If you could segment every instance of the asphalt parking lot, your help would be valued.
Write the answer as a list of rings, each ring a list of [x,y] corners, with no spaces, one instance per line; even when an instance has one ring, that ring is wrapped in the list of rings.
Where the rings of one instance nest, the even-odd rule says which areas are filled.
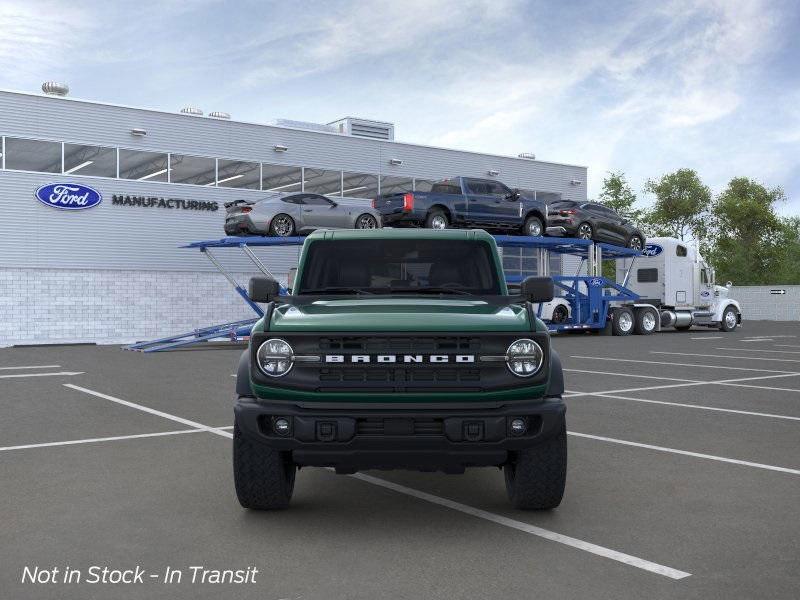
[[[800,595],[800,323],[749,322],[730,335],[703,329],[645,337],[560,336],[554,342],[566,369],[570,466],[564,503],[551,513],[517,512],[507,503],[502,474],[494,469],[473,470],[462,476],[397,472],[344,476],[322,469],[303,469],[298,475],[292,507],[286,512],[255,513],[242,510],[235,499],[230,464],[233,374],[241,348],[214,348],[144,355],[112,347],[78,346],[7,348],[0,355],[0,598],[306,598],[609,598],[797,599]],[[88,569],[89,565],[146,569],[143,584],[21,583],[24,567]],[[190,583],[190,566],[218,569],[259,568],[255,583]],[[183,571],[182,583],[162,583],[167,568]]]

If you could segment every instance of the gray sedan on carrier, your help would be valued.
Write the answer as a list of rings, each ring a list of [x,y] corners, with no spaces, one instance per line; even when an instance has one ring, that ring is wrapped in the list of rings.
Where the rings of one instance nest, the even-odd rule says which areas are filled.
[[[226,235],[266,235],[280,237],[285,237],[310,233],[316,229],[331,228],[372,229],[381,227],[381,214],[362,199],[339,198],[334,199],[318,194],[304,193],[276,194],[264,199],[251,201],[239,200],[225,204],[226,211],[225,230]]]

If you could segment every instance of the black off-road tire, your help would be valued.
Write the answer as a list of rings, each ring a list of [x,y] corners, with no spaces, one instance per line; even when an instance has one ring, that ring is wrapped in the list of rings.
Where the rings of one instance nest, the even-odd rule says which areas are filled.
[[[551,320],[551,323],[558,324],[564,323],[568,320],[569,316],[569,310],[564,305],[560,304],[554,308]]]
[[[526,510],[544,510],[556,508],[561,503],[565,489],[567,462],[567,439],[565,423],[563,423],[557,435],[533,447],[514,453],[510,462],[504,466],[505,481],[509,499],[516,508]]]
[[[277,451],[266,446],[249,440],[242,433],[235,423],[233,434],[233,464],[235,487],[238,500],[243,507],[256,510],[284,509],[288,507],[292,496],[296,471],[295,465],[291,462],[289,453]]]

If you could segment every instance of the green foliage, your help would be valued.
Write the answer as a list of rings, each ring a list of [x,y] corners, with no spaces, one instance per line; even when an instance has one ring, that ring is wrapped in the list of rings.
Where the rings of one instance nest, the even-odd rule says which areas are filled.
[[[670,236],[685,240],[691,239],[700,240],[704,239],[708,233],[708,213],[712,198],[710,189],[704,185],[694,170],[684,168],[663,176],[658,180],[647,180],[643,191],[655,195],[655,202],[652,208],[645,213],[643,224],[649,235]]]
[[[782,219],[776,214],[774,204],[786,199],[781,188],[768,188],[746,177],[738,177],[731,180],[726,188],[715,200],[712,208],[713,242],[708,258],[716,270],[719,281],[731,280],[739,285],[756,285],[800,282],[797,260],[800,256],[800,222],[796,219]]]
[[[640,209],[634,208],[637,198],[626,179],[624,172],[609,172],[603,182],[603,188],[597,200],[605,206],[615,211],[619,214],[631,220],[637,221],[641,218],[642,212]]]

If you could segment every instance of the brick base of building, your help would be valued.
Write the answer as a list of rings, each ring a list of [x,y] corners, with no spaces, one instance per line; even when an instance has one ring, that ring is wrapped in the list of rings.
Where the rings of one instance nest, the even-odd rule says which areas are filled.
[[[212,272],[148,271],[42,269],[0,269],[0,347],[23,344],[84,343],[112,344],[151,339],[189,331],[213,324],[252,318],[255,314],[223,276]],[[235,278],[245,287],[251,274],[237,273]]]

